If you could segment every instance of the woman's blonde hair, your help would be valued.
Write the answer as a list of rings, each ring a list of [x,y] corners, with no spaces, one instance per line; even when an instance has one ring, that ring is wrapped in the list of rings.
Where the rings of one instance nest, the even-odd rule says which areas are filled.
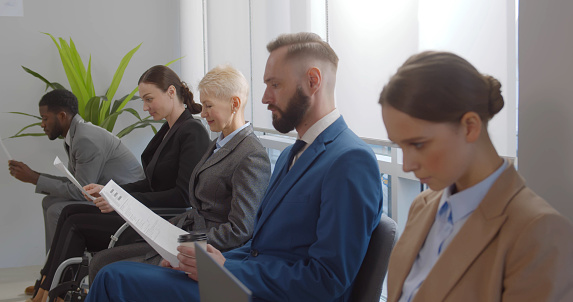
[[[198,86],[198,91],[202,94],[210,95],[211,96],[222,99],[230,99],[236,96],[240,97],[245,102],[246,102],[249,91],[248,83],[246,79],[240,71],[229,65],[218,65],[209,71],[200,82]]]

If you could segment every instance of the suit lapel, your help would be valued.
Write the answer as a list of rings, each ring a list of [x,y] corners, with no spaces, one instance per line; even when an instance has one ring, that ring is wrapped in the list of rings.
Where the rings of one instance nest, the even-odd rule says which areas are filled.
[[[213,153],[217,139],[212,142],[212,146],[210,147],[208,152],[204,155],[200,165],[197,165],[200,167],[197,172],[197,175],[206,169],[214,165],[219,162],[227,156],[249,135],[254,132],[252,126],[248,126],[236,134],[236,135],[214,154]]]
[[[254,132],[252,126],[249,126],[244,129],[238,132],[234,137],[215,153],[213,153],[216,147],[217,138],[213,140],[205,153],[194,169],[191,176],[189,186],[189,190],[190,194],[194,194],[195,186],[197,183],[197,178],[200,173],[219,162],[227,156],[249,135]],[[199,204],[196,204],[196,198],[190,197],[191,207],[199,209],[201,208]]]
[[[148,179],[151,180],[151,176],[152,176],[158,160],[163,149],[169,141],[175,134],[184,122],[186,120],[189,118],[192,118],[191,113],[187,110],[185,110],[173,125],[170,130],[167,122],[163,124],[162,129],[158,133],[159,135],[165,126],[168,132],[163,139],[160,134],[158,138],[160,141],[159,145],[155,151],[147,167],[147,175],[149,175]]]
[[[189,199],[191,207],[196,209],[200,209],[201,208],[196,199],[193,195],[194,195],[194,190],[197,183],[196,178],[197,180],[197,175],[199,174],[199,170],[201,167],[201,171],[205,170],[202,168],[205,162],[213,152],[216,146],[216,139],[210,143],[210,144],[206,152],[201,159],[196,165],[192,172],[190,179],[189,186],[189,194],[192,195]]]
[[[503,212],[515,194],[524,187],[524,182],[513,167],[513,163],[511,161],[508,167],[500,176],[492,186],[478,207],[471,215],[431,270],[418,292],[414,301],[422,301],[426,297],[430,297],[436,301],[443,301],[464,274],[495,237],[507,219],[507,215]]]
[[[69,138],[70,143],[69,145],[69,149],[67,153],[68,157],[68,171],[69,169],[74,176],[76,171],[75,168],[76,162],[74,157],[70,155],[72,155],[74,148],[74,140],[75,134],[77,127],[78,122],[83,122],[83,120],[79,114],[76,114],[73,119],[70,125],[67,135],[69,135],[70,140]],[[64,138],[64,148],[66,143]]]
[[[257,232],[291,189],[312,165],[314,161],[318,159],[321,154],[326,151],[326,145],[336,138],[347,126],[342,117],[340,117],[331,125],[320,134],[315,140],[301,155],[290,170],[284,176],[279,174],[271,180],[261,206],[260,216],[255,228],[255,233]],[[284,150],[281,156],[281,164],[277,163],[273,176],[277,173],[284,173],[288,153],[292,147],[292,145]]]
[[[399,249],[401,253],[392,255],[392,260],[397,266],[393,267],[389,274],[395,275],[392,279],[397,281],[397,284],[392,284],[397,290],[398,295],[395,300],[399,298],[404,282],[408,275],[427,236],[435,218],[440,199],[442,195],[443,191],[437,192],[430,192],[422,201],[420,205],[421,208],[412,213],[412,216],[408,218],[407,226],[401,236],[401,240],[398,241],[397,245],[401,245]]]

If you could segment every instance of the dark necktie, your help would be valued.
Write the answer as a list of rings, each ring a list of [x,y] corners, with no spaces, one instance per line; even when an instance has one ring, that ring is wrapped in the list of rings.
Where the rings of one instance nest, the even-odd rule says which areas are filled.
[[[299,139],[300,140],[296,140],[295,144],[293,146],[290,151],[288,160],[287,165],[287,171],[289,170],[294,158],[294,156],[307,144],[304,141]]]
[[[285,166],[281,170],[276,181],[271,185],[269,185],[268,189],[265,195],[265,199],[260,206],[260,208],[257,214],[257,219],[259,219],[267,205],[270,201],[266,198],[272,196],[277,189],[288,172],[295,155],[307,144],[301,140],[297,140],[291,149],[288,155],[288,160]]]

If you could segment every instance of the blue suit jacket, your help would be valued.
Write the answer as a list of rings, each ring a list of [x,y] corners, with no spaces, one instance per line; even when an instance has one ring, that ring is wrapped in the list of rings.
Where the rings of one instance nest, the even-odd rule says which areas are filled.
[[[341,116],[337,121],[323,131],[301,156],[287,174],[283,176],[290,147],[286,148],[279,157],[268,188],[258,213],[253,237],[245,246],[223,254],[227,259],[225,266],[252,291],[257,300],[280,301],[347,301],[351,291],[353,280],[357,274],[367,249],[371,233],[378,224],[382,210],[382,191],[380,174],[375,156],[370,148],[348,128]]]

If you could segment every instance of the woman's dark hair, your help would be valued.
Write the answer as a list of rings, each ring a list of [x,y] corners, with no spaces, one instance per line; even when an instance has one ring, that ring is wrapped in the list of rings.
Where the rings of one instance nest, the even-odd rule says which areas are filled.
[[[39,106],[47,106],[47,110],[50,112],[56,113],[61,111],[65,111],[69,113],[74,117],[78,112],[78,101],[75,95],[71,92],[67,90],[63,89],[57,89],[49,92],[44,95],[39,102]]]
[[[458,123],[463,115],[468,112],[476,112],[485,124],[504,107],[504,102],[501,92],[501,85],[498,80],[493,77],[481,74],[469,62],[453,53],[427,51],[412,56],[401,66],[384,87],[380,96],[379,103],[383,105],[388,104],[394,108],[416,118],[434,122],[447,122]]]
[[[169,86],[173,85],[179,98],[183,101],[189,111],[193,114],[197,114],[201,112],[202,108],[201,104],[195,102],[193,95],[186,83],[180,80],[180,79],[174,71],[167,67],[162,65],[157,65],[150,68],[145,72],[143,73],[138,82],[138,84],[143,83],[154,84],[165,93],[168,90]]]

